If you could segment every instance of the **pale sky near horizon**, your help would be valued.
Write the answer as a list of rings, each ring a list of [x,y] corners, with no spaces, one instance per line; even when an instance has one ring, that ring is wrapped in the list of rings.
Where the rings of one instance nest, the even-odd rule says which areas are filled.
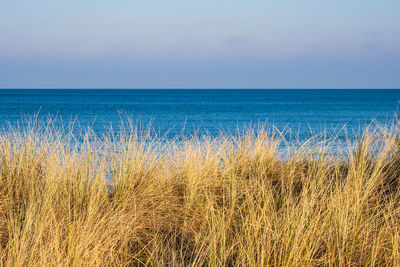
[[[0,4],[0,88],[400,88],[400,0],[251,0],[247,1],[221,0],[190,1],[186,0],[117,0],[113,1],[97,0],[34,0],[3,0]]]

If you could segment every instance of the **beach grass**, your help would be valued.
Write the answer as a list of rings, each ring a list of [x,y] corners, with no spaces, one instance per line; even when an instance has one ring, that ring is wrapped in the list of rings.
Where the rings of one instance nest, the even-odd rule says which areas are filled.
[[[400,265],[400,158],[396,127],[375,126],[365,130],[357,140],[349,140],[337,147],[337,141],[324,137],[316,137],[302,141],[290,140],[277,130],[266,130],[262,127],[237,134],[222,134],[216,137],[182,137],[174,139],[165,139],[152,133],[150,129],[141,131],[130,124],[117,134],[98,136],[88,129],[78,135],[66,127],[61,129],[47,122],[31,124],[21,129],[9,127],[0,132],[0,263],[5,266],[224,266],[339,266]]]

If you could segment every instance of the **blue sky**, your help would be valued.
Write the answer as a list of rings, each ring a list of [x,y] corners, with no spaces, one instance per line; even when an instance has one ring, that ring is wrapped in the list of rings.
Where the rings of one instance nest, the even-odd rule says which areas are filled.
[[[0,4],[0,88],[400,88],[400,0],[251,0],[247,1],[229,0],[205,0],[199,1],[177,0],[117,0],[113,1],[97,0],[3,0]]]

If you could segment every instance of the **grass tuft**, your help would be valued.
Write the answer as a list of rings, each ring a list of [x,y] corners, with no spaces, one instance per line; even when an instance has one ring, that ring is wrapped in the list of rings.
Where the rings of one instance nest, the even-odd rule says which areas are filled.
[[[400,265],[400,153],[396,127],[369,127],[360,138],[341,143],[336,139],[314,137],[305,141],[288,140],[280,132],[272,130],[250,130],[239,135],[222,134],[217,137],[179,137],[167,140],[152,133],[150,128],[142,132],[129,124],[118,134],[111,133],[100,138],[88,129],[77,136],[71,128],[57,128],[52,121],[44,124],[35,122],[22,130],[8,128],[0,133],[0,263],[7,266],[69,265],[96,266],[142,265],[157,266],[324,266]]]

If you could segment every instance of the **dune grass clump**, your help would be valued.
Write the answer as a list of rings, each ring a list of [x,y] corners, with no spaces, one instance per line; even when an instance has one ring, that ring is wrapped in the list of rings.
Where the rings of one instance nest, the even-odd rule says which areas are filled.
[[[97,136],[89,130],[78,136],[69,130],[38,123],[21,130],[5,129],[0,134],[0,264],[7,266],[141,266],[339,266],[400,265],[400,157],[396,127],[376,127],[367,131],[357,140],[337,146],[337,141],[316,138],[298,142],[287,142],[281,133],[271,130],[248,131],[239,135],[222,134],[217,137],[190,137],[167,141],[148,132],[129,127],[120,133]]]

